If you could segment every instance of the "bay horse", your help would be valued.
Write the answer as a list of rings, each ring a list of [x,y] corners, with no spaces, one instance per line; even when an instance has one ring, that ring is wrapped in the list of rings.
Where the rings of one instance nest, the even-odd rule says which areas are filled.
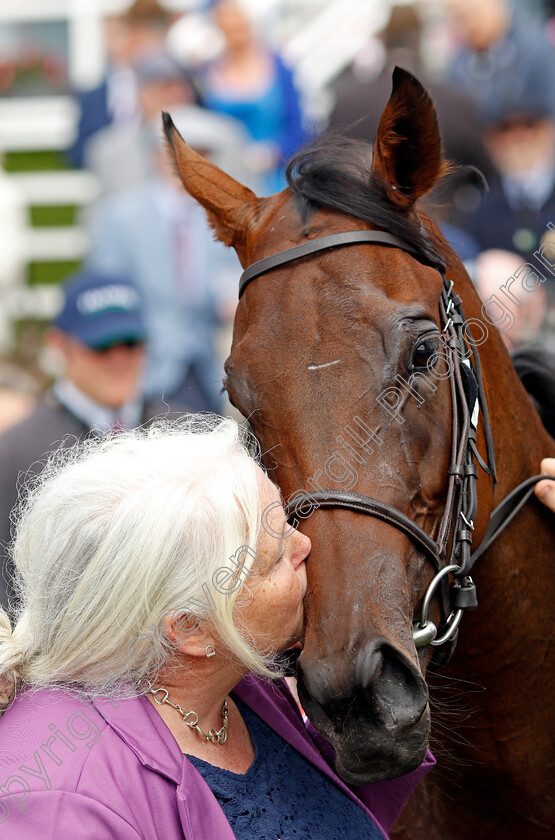
[[[418,204],[446,171],[436,113],[428,93],[412,75],[396,67],[392,94],[380,120],[372,157],[348,142],[318,141],[295,158],[286,190],[261,199],[185,145],[167,114],[163,118],[169,150],[185,189],[202,204],[217,238],[236,250],[244,271],[225,383],[230,399],[248,419],[262,447],[263,462],[293,508],[296,520],[311,539],[304,648],[297,664],[298,691],[308,716],[334,746],[338,772],[351,784],[375,782],[408,772],[422,761],[431,731],[426,667],[443,649],[433,643],[446,642],[446,676],[468,681],[480,691],[458,747],[456,773],[434,770],[408,806],[409,824],[398,835],[429,840],[553,838],[555,819],[553,715],[555,699],[552,617],[555,600],[555,518],[532,498],[488,548],[492,510],[524,480],[536,475],[542,457],[555,454],[555,447],[518,379],[497,329],[499,310],[485,310],[463,265]],[[505,287],[514,304],[543,279],[532,263]],[[523,497],[519,490],[499,516],[504,521]]]

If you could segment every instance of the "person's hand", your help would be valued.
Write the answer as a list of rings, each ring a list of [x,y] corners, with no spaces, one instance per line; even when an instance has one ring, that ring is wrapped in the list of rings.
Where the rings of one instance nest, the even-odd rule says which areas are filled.
[[[555,512],[555,458],[544,458],[540,465],[540,474],[554,475],[554,481],[544,480],[537,483],[534,491],[538,499],[548,507],[551,511]]]

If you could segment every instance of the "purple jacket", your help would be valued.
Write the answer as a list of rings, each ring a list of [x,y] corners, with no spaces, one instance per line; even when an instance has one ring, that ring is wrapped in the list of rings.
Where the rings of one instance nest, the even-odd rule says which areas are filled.
[[[206,782],[179,748],[169,729],[145,696],[117,702],[104,699],[89,703],[65,691],[44,689],[34,692],[23,692],[0,720],[0,836],[16,840],[213,840],[234,840],[232,829]],[[430,753],[421,768],[401,778],[355,789],[356,794],[339,779],[320,751],[331,749],[310,724],[306,727],[285,681],[271,683],[249,675],[233,692],[368,814],[386,834],[390,830],[408,798],[434,761]]]

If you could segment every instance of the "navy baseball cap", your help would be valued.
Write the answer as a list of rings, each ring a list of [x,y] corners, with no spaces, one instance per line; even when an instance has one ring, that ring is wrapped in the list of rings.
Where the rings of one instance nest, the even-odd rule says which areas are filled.
[[[85,272],[71,277],[64,288],[64,303],[60,313],[52,325],[60,330],[75,337],[92,349],[99,349],[122,342],[131,341],[146,341],[146,331],[142,313],[142,305],[139,293],[135,286],[127,279],[93,272]]]
[[[523,77],[518,80],[519,84],[504,89],[501,85],[482,99],[480,106],[482,123],[486,128],[527,119],[538,120],[545,118],[554,119],[555,115],[555,101],[551,87],[547,84],[542,86],[534,80]]]

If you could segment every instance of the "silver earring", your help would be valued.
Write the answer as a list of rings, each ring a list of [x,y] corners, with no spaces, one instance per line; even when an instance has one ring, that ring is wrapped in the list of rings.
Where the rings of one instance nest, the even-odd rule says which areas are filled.
[[[207,645],[206,648],[206,657],[209,658],[215,655],[216,651],[215,650],[211,645]]]

